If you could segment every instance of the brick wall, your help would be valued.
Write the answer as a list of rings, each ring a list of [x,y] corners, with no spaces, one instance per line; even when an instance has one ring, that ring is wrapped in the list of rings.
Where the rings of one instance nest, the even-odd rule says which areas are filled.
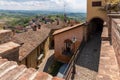
[[[12,31],[10,30],[0,30],[0,44],[5,43],[11,40],[12,35]]]
[[[112,41],[113,47],[115,51],[116,55],[119,65],[120,68],[120,19],[113,19],[112,22]]]

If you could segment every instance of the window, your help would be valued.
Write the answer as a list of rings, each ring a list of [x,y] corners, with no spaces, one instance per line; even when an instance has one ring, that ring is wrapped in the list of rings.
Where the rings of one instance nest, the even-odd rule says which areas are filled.
[[[92,3],[93,8],[94,7],[98,7],[102,5],[101,1],[95,1],[93,2]]]
[[[62,50],[62,54],[69,56],[73,55],[72,54],[72,41],[68,39],[67,38],[64,42],[65,45],[63,49]]]
[[[43,42],[40,46],[40,54],[44,54],[44,44]]]

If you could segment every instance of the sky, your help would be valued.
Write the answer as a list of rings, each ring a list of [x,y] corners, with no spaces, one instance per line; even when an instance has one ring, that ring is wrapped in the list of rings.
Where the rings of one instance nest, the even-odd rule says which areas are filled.
[[[86,12],[86,0],[0,0],[0,9],[5,10],[36,10],[51,11],[64,11],[64,5],[65,7],[65,11],[68,12]]]

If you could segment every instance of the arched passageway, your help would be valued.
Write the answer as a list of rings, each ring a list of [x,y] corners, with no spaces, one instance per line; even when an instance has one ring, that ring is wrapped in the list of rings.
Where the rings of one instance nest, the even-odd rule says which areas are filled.
[[[100,33],[101,34],[103,30],[103,26],[104,22],[101,18],[94,18],[90,20],[88,27],[88,35],[93,35],[97,33]]]
[[[98,73],[99,63],[101,48],[101,39],[102,41],[101,36],[101,34],[103,30],[103,25],[104,21],[102,19],[98,18],[93,18],[89,23],[87,27],[88,32],[87,37],[88,35],[88,40],[85,44],[85,45],[81,51],[80,50],[78,57],[77,55],[76,65],[75,69],[76,73],[73,77],[74,79],[75,80],[79,79],[79,77],[83,80],[95,80]]]

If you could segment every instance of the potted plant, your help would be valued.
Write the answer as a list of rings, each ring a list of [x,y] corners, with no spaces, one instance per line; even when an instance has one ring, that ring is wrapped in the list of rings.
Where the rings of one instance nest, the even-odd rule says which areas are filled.
[[[105,5],[100,9],[107,11],[107,13],[120,13],[120,0],[103,0],[105,1]]]

